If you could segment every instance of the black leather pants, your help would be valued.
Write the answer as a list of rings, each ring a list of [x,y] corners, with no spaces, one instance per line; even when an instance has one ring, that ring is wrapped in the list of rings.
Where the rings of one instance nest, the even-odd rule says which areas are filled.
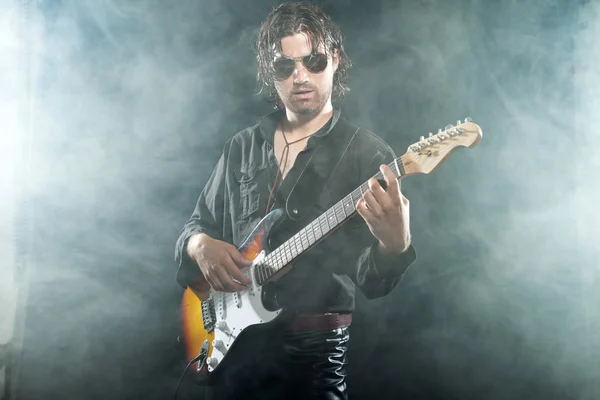
[[[207,398],[212,400],[255,399],[303,399],[336,400],[347,399],[346,390],[346,354],[349,337],[348,328],[340,328],[332,330],[318,331],[284,332],[259,338],[246,338],[246,349],[237,356],[235,367],[231,367],[218,379],[217,383],[208,388]]]

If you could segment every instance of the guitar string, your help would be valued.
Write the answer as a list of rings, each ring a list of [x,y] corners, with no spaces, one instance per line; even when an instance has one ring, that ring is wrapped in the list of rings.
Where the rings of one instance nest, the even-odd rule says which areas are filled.
[[[312,224],[311,223],[289,239],[276,249],[264,258],[270,257],[273,258],[273,254],[282,252],[280,249],[286,246],[291,247],[293,241],[295,247],[297,244],[297,239],[293,239]],[[224,296],[225,301],[230,300],[241,292],[227,292],[217,291],[211,288],[210,290],[210,294],[207,300],[213,300],[217,296]],[[353,207],[355,211],[355,203],[362,195],[363,186],[366,186],[364,190],[368,189],[368,182],[365,182],[360,186],[349,194],[353,200]],[[244,275],[249,278],[256,272],[256,269],[260,268],[264,263],[264,261],[252,266],[244,272]],[[336,215],[335,209],[344,199],[342,201],[338,202],[333,206],[319,216],[315,221],[318,221],[329,213]],[[392,170],[396,175],[400,175],[394,164],[388,164]],[[372,177],[379,179],[384,179],[380,171]],[[297,257],[294,256],[282,266],[284,266],[288,264]],[[338,222],[338,224],[347,218],[349,218],[354,214],[354,210],[350,215]],[[327,231],[320,239],[330,232],[331,228],[328,228]],[[278,271],[284,267],[277,267],[277,271]],[[280,261],[288,257],[283,256]],[[327,222],[324,226],[330,226]],[[322,223],[319,223],[319,227],[321,227]],[[323,219],[327,221],[328,217]],[[359,194],[356,190],[360,190]],[[358,195],[356,199],[354,195]],[[343,206],[341,208],[343,211]]]
[[[396,179],[398,179],[405,175],[404,166],[401,158],[395,158],[393,162],[388,165],[396,176]],[[209,297],[204,301],[213,300],[216,295],[224,294],[224,301],[230,300],[232,296],[239,294],[241,292],[223,292],[215,291],[211,287]],[[361,191],[360,192],[360,196],[358,198],[362,197],[363,193],[362,190],[363,186],[367,186],[365,189],[368,189],[368,185],[368,181],[367,181],[351,192],[349,196],[351,196],[353,200],[354,211],[355,210],[354,195],[357,190]],[[285,246],[290,246],[290,238],[280,246],[271,253],[265,257],[268,257],[272,254],[281,252],[281,248]],[[340,201],[333,206],[325,212],[318,217],[315,221],[319,220],[331,210],[333,210],[333,214],[335,215],[335,207],[342,202]],[[384,178],[382,174],[380,171],[371,177],[380,180]],[[256,264],[251,266],[248,271],[252,273],[254,269],[258,268],[263,264]],[[338,224],[351,216],[354,212],[350,215],[338,222]],[[284,266],[288,264],[296,257],[291,258]],[[454,137],[456,133],[454,134],[450,133],[449,136]],[[458,133],[459,134],[463,133],[460,130]],[[328,229],[327,234],[332,229]],[[401,171],[399,170],[399,166],[401,166]],[[306,227],[299,232],[299,233],[303,231]],[[283,267],[278,267],[278,270],[282,268]],[[400,160],[400,164],[398,164],[398,160]],[[321,225],[319,225],[319,229],[321,229]],[[292,238],[299,234],[295,234]],[[326,235],[323,235],[320,239]],[[309,226],[312,225],[313,221]],[[325,217],[325,221],[327,220]],[[249,277],[248,275],[245,276]]]
[[[344,201],[345,198],[336,203],[312,222],[289,239],[264,258],[273,257],[272,254],[282,252],[280,249],[286,246],[290,248],[292,239],[298,235],[313,223],[319,220],[330,212],[335,216],[335,208]],[[353,215],[356,210],[356,201],[362,197],[363,193],[363,186],[366,186],[365,190],[368,190],[368,180],[354,190],[346,197],[351,196],[353,200],[353,206],[354,210],[351,214],[344,218],[335,225],[337,225]],[[211,287],[209,297],[204,301],[213,300],[217,296],[223,296],[225,301],[231,300],[236,295],[240,294],[242,292],[227,292],[217,291],[212,288]],[[257,268],[259,268],[264,263],[253,264],[250,268],[243,272],[246,277],[251,278]],[[396,164],[397,158],[392,163],[388,164],[394,174],[397,175],[397,179],[403,175],[398,169]],[[379,172],[371,177],[379,180],[383,179],[383,173]],[[297,257],[293,257],[283,266],[287,265]],[[328,229],[326,233],[320,239],[324,237],[332,229]],[[276,272],[283,268],[284,267],[278,267]],[[356,200],[354,198],[356,193],[358,196]],[[280,261],[286,258],[285,255]],[[323,219],[327,222],[327,217]],[[297,238],[292,241],[297,242]],[[329,226],[328,222],[325,226]],[[295,242],[293,246],[297,246]],[[245,273],[249,271],[249,275]],[[320,222],[318,227],[321,227]],[[342,205],[341,209],[344,209]]]

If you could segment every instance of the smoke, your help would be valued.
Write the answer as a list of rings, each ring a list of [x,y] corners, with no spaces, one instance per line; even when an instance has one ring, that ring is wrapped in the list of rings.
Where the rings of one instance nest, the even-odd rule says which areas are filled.
[[[0,4],[0,89],[0,148],[0,347],[8,343],[13,335],[16,304],[16,272],[14,267],[18,261],[15,252],[17,234],[13,226],[16,213],[16,202],[19,197],[19,179],[24,176],[18,168],[23,160],[22,148],[27,144],[20,134],[27,131],[27,125],[24,120],[28,110],[25,100],[27,95],[27,80],[28,70],[24,64],[28,55],[20,45],[23,39],[22,34],[26,21],[18,11],[4,2]],[[0,389],[4,389],[5,373],[4,364],[0,364]]]
[[[418,398],[595,398],[600,391],[594,380],[599,371],[598,311],[598,210],[598,135],[594,130],[599,107],[600,9],[598,2],[495,2],[423,0],[419,1],[322,1],[346,36],[346,49],[355,66],[350,72],[351,92],[341,106],[349,118],[383,136],[399,155],[420,136],[470,115],[483,128],[484,138],[476,149],[458,150],[434,175],[407,178],[401,186],[411,202],[413,235],[419,258],[390,296],[369,303],[360,298],[351,350],[349,390],[358,397],[369,398],[375,388]],[[15,169],[28,165],[26,202],[34,217],[27,282],[30,286],[21,377],[20,397],[33,399],[43,391],[64,398],[129,397],[144,393],[161,398],[171,393],[173,379],[180,371],[176,344],[179,290],[174,281],[173,245],[227,139],[271,109],[256,93],[253,35],[275,1],[247,2],[216,1],[43,1],[33,3],[28,30],[33,78],[30,85],[35,106],[31,119],[12,112],[24,99],[25,77],[9,78],[21,68],[17,3],[0,9],[0,68],[3,91],[0,95],[1,131],[22,134],[2,137],[2,191],[13,196]],[[6,155],[18,153],[27,137],[27,124],[33,124],[29,162]],[[2,198],[1,226],[9,226],[12,203],[8,195]],[[0,269],[1,293],[16,271]],[[40,386],[30,382],[50,373],[54,378]],[[2,247],[11,243],[2,232]],[[369,362],[380,367],[365,371]]]

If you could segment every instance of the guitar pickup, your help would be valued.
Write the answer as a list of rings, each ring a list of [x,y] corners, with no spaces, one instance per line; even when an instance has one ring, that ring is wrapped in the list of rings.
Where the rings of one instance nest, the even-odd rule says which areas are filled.
[[[241,308],[242,306],[241,299],[241,295],[239,292],[235,292],[233,295],[233,299],[235,304],[237,307],[237,308]]]

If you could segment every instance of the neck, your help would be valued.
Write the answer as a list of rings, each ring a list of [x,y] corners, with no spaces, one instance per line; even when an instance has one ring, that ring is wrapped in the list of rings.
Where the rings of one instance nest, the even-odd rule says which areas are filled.
[[[292,137],[300,137],[308,135],[317,131],[324,126],[326,122],[330,119],[333,113],[333,108],[330,100],[319,112],[312,114],[298,114],[293,112],[286,108],[286,130],[286,135],[289,128],[289,135]]]

